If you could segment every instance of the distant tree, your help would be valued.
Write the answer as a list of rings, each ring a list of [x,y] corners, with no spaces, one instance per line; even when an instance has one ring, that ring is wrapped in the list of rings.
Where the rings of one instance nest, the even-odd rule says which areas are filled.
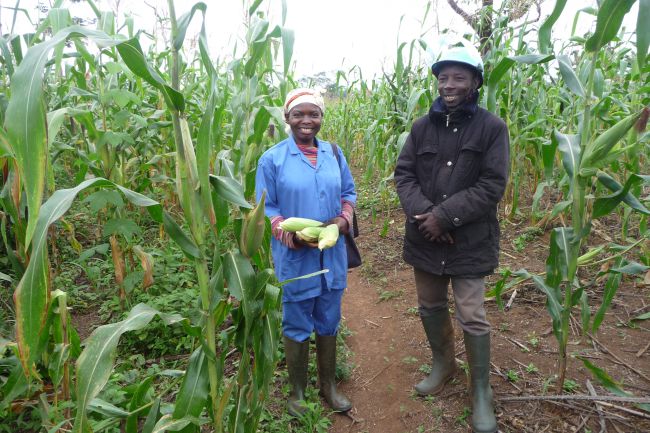
[[[457,0],[447,0],[450,7],[468,23],[474,30],[478,34],[482,53],[486,54],[489,49],[489,43],[493,30],[494,0],[472,0],[472,3],[480,3],[480,7],[472,13],[467,12],[459,5]],[[533,5],[536,7],[538,14],[537,20],[541,14],[541,4],[544,0],[504,0],[503,9],[507,15],[507,21],[516,21],[525,15]]]

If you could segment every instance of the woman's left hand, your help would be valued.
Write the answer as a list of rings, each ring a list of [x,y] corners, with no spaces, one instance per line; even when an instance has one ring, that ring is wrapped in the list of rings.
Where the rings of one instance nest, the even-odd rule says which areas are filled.
[[[348,233],[349,231],[349,225],[347,221],[343,218],[341,217],[336,217],[332,219],[323,224],[326,226],[331,224],[335,224],[337,225],[339,230],[339,234],[343,234],[344,235]]]

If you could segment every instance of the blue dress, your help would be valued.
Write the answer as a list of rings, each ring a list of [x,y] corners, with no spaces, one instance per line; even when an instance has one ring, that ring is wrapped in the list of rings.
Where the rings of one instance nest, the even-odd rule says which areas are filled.
[[[341,199],[356,204],[356,195],[354,182],[346,161],[339,147],[339,163],[334,155],[332,146],[329,142],[317,140],[318,154],[315,168],[298,147],[293,137],[286,138],[266,151],[260,158],[256,175],[256,195],[259,202],[263,191],[267,192],[265,210],[266,215],[270,218],[275,216],[308,218],[325,222],[339,215],[341,211]],[[290,282],[283,287],[283,302],[294,302],[317,297],[325,290],[341,290],[347,287],[347,259],[344,236],[340,236],[335,246],[323,251],[313,248],[291,249],[272,237],[272,254],[277,278],[282,281],[316,272],[322,269],[329,269],[326,274]]]

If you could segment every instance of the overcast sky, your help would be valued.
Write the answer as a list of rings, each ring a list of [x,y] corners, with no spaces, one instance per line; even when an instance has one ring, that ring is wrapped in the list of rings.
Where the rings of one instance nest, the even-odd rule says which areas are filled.
[[[432,46],[436,46],[441,39],[439,31],[449,29],[460,34],[467,32],[468,28],[461,17],[451,11],[446,0],[286,0],[287,8],[286,26],[294,30],[296,37],[294,51],[295,70],[298,77],[323,71],[346,70],[357,64],[367,76],[379,73],[384,65],[389,70],[394,60],[398,42],[409,42],[421,36]],[[227,56],[231,54],[235,43],[242,47],[244,7],[241,0],[203,0],[207,5],[207,30],[211,52],[216,56]],[[134,15],[136,27],[154,33],[155,19],[155,8],[162,15],[167,13],[167,0],[95,0],[101,10],[116,10],[121,24],[125,13]],[[569,1],[554,31],[554,37],[568,37],[576,9],[594,4],[597,0]],[[2,32],[6,33],[11,30],[13,11],[7,8],[15,6],[16,0],[0,0]],[[39,4],[49,5],[53,0],[21,0],[20,5],[35,22],[45,15],[37,9]],[[282,5],[282,0],[265,0],[260,9],[268,12],[273,24],[280,24]],[[63,6],[69,8],[74,16],[93,17],[85,2],[77,3],[65,2]],[[24,13],[18,13],[15,33],[26,33],[32,28]],[[190,9],[195,1],[175,0],[177,17]],[[540,24],[555,4],[555,0],[546,0],[543,5],[542,18],[536,25]],[[593,18],[583,14],[581,21],[583,34],[589,28]],[[630,23],[635,23],[636,7],[627,17]],[[432,10],[423,23],[427,3],[432,3]],[[531,11],[532,16],[536,16],[536,11]],[[470,2],[460,0],[460,4]],[[195,18],[197,28],[199,20]]]

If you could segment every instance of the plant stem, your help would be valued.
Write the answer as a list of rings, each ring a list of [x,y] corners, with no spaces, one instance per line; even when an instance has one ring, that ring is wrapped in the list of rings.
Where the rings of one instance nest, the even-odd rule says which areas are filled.
[[[201,258],[194,261],[202,302],[202,307],[206,316],[206,322],[203,330],[204,338],[212,356],[208,356],[208,373],[210,385],[210,394],[213,414],[217,414],[218,406],[218,377],[215,359],[216,349],[215,321],[210,309],[209,275],[207,259]],[[173,89],[179,89],[179,54],[177,49],[173,44],[178,32],[173,0],[168,0],[169,11],[170,15],[172,48],[171,79]],[[177,110],[170,107],[173,123],[174,138],[178,154],[177,164],[197,163],[188,159],[185,154],[180,118],[180,114]],[[200,214],[192,215],[192,210],[200,207],[190,206],[186,209],[184,205],[183,211],[186,216],[191,218],[190,222],[191,232],[198,247],[202,251],[204,246],[202,230],[200,226],[203,222]],[[194,193],[191,191],[177,191],[183,195]],[[213,421],[215,428],[219,425],[214,417]],[[183,204],[189,202],[180,197]],[[182,171],[186,171],[185,166]],[[182,172],[177,169],[177,173]]]

